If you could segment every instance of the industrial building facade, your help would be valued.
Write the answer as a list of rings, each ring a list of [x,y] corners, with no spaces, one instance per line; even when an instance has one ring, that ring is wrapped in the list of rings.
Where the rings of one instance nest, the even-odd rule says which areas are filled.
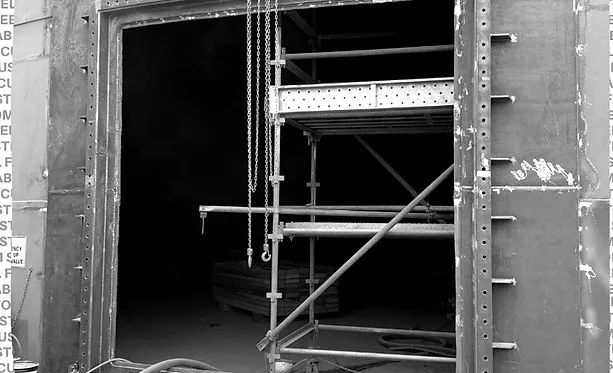
[[[165,339],[182,351],[218,351],[210,358],[227,371],[279,371],[276,364],[290,357],[312,371],[325,369],[318,359],[374,359],[413,364],[398,371],[515,372],[601,372],[609,368],[609,169],[607,1],[536,0],[277,1],[272,12],[253,19],[253,31],[272,23],[258,50],[272,69],[271,86],[261,85],[257,98],[265,98],[271,120],[261,138],[267,147],[259,166],[272,196],[245,209],[246,152],[244,118],[245,44],[256,46],[244,33],[245,1],[39,0],[17,3],[13,73],[14,234],[28,237],[27,270],[13,269],[13,304],[17,304],[24,288],[25,303],[14,329],[26,358],[41,362],[41,372],[84,372],[116,356],[129,359],[104,366],[104,372],[128,372],[169,357],[148,332],[168,327]],[[246,211],[272,217],[262,239],[258,222],[252,232],[256,244],[246,253],[272,274],[260,296],[269,325],[248,324],[234,308],[254,309],[259,299],[233,295],[219,283],[236,283],[239,275],[218,275],[219,262],[245,262],[246,218],[220,217]],[[349,336],[325,342],[326,332],[451,338],[454,348],[434,354],[365,351],[360,340]],[[288,272],[282,283],[289,289],[291,263],[306,263],[306,297],[292,304],[281,290],[281,270]],[[187,294],[200,294],[201,288],[217,303],[233,307],[232,321],[199,303],[184,303]],[[192,312],[208,328],[199,337],[189,333],[201,324],[174,323]],[[330,270],[316,280],[316,263],[321,259]],[[237,340],[224,345],[214,328]],[[402,316],[423,313],[419,329],[416,320]],[[452,323],[437,329],[448,313]],[[289,346],[306,338],[309,345]],[[232,351],[235,343],[251,347]],[[315,298],[329,296],[319,307]],[[319,321],[315,313],[331,313]],[[139,350],[161,351],[143,356]]]

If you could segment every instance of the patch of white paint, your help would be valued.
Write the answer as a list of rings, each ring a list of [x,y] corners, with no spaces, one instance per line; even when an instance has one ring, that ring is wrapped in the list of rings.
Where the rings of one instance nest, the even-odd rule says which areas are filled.
[[[595,271],[593,269],[589,264],[584,264],[580,263],[579,268],[579,269],[581,272],[585,272],[586,277],[590,280],[596,277]]]
[[[580,326],[591,331],[594,327],[593,323],[586,322],[582,319],[581,318],[580,325]]]
[[[453,107],[454,105],[454,116],[455,120],[459,120],[460,119],[461,111],[458,102],[454,102]],[[461,130],[459,126],[456,130],[456,132],[458,136],[461,135]],[[460,131],[460,133],[457,132]]]
[[[460,30],[460,20],[462,13],[462,9],[460,3],[460,1],[456,1],[454,9],[455,23],[455,30],[458,31]]]
[[[478,171],[477,173],[477,177],[482,177],[489,178],[491,176],[491,172],[489,171]]]
[[[559,175],[563,176],[569,186],[573,185],[575,180],[573,174],[566,171],[561,165],[549,162],[542,158],[538,159],[533,159],[531,163],[525,160],[521,162],[520,169],[510,171],[513,176],[519,181],[521,181],[527,178],[530,172],[534,172],[541,181],[546,182],[552,182],[551,180],[554,176]]]
[[[592,206],[592,201],[588,201],[583,200],[579,201],[579,209],[586,208],[591,208]]]

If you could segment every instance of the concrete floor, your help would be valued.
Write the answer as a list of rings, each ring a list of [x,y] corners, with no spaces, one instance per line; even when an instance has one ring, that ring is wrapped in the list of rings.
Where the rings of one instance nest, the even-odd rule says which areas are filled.
[[[256,349],[255,345],[265,334],[269,326],[268,319],[255,320],[249,313],[237,309],[221,310],[212,301],[205,299],[168,300],[160,298],[152,300],[142,301],[133,300],[128,304],[120,305],[117,324],[116,356],[140,363],[152,363],[172,357],[187,357],[203,361],[226,371],[238,373],[265,373],[264,355]],[[342,315],[320,318],[324,323],[354,325],[435,330],[446,324],[447,331],[452,325],[441,315],[435,316],[426,310],[406,312],[408,308],[372,306],[365,306]],[[346,349],[360,351],[391,352],[378,344],[377,335],[356,333],[320,332],[319,348]],[[445,373],[454,371],[454,366],[439,364],[428,365],[421,363],[393,363],[363,370],[370,373],[385,372],[437,372]],[[339,357],[336,361],[342,365],[356,365],[366,361]],[[302,318],[291,325],[291,330],[302,326],[306,321]],[[338,369],[327,364],[321,363],[320,370]],[[283,356],[283,358],[297,361],[303,359],[298,356]],[[296,342],[293,347],[306,346],[307,340]]]

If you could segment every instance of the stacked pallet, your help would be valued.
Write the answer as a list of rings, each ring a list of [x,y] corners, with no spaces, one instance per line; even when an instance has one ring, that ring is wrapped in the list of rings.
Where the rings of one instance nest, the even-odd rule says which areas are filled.
[[[227,262],[215,263],[213,267],[212,279],[214,300],[219,304],[244,309],[258,315],[270,315],[270,301],[265,294],[270,292],[271,269],[269,264],[263,263],[255,264],[249,269],[245,261],[231,261]],[[282,294],[282,298],[278,300],[278,316],[287,316],[303,301],[309,296],[309,286],[307,282],[309,278],[309,264],[292,262],[280,262],[278,274],[278,292]],[[336,282],[315,301],[315,313],[322,314],[338,312],[339,306],[338,287]],[[334,267],[317,265],[314,279],[319,280],[319,284],[323,283],[334,271]]]

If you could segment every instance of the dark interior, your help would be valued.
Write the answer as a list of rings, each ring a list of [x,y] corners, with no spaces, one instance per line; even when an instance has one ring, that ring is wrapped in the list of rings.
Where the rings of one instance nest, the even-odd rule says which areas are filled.
[[[242,214],[209,213],[202,234],[198,210],[199,204],[247,206],[247,174],[245,72],[245,17],[228,17],[134,28],[124,31],[123,61],[122,134],[117,336],[117,356],[155,361],[157,355],[144,358],[125,341],[137,334],[143,339],[136,344],[144,350],[159,348],[148,344],[145,333],[161,333],[165,325],[192,316],[212,328],[201,308],[210,305],[210,270],[213,262],[246,259],[247,217]],[[454,283],[454,249],[452,240],[389,240],[380,242],[340,280],[340,318],[371,307],[400,309],[407,319],[397,321],[398,327],[425,327],[411,322],[411,312],[430,315],[437,328],[454,330],[448,315],[453,315]],[[381,36],[321,42],[319,50],[339,50],[453,44],[453,2],[415,1],[298,11],[322,33],[377,33]],[[406,205],[412,198],[353,137],[331,136],[322,138],[318,151],[318,204]],[[452,51],[425,54],[321,60],[317,63],[317,78],[323,82],[382,80],[454,76]],[[373,136],[364,137],[417,191],[422,190],[453,162],[453,138],[452,134]],[[290,126],[283,126],[281,204],[308,204],[309,148],[302,132]],[[359,239],[318,239],[317,263],[339,266],[366,241]],[[288,53],[310,51],[308,39],[286,16],[282,16],[284,46]],[[308,260],[308,238],[282,241],[281,259]],[[453,205],[451,177],[427,198],[432,205]],[[253,215],[254,260],[259,260],[263,235],[262,215]],[[177,334],[172,345],[201,343]],[[294,76],[284,71],[283,84],[300,84]],[[262,206],[262,177],[254,205]],[[306,72],[311,70],[311,61],[299,63]],[[299,217],[284,217],[285,221],[307,220]],[[258,328],[265,332],[268,324],[259,322]],[[147,324],[148,314],[156,314],[151,324]],[[378,326],[380,320],[372,319],[369,326]],[[260,337],[246,342],[253,347]],[[199,350],[207,350],[207,345],[198,345]],[[264,365],[260,354],[257,363]]]

